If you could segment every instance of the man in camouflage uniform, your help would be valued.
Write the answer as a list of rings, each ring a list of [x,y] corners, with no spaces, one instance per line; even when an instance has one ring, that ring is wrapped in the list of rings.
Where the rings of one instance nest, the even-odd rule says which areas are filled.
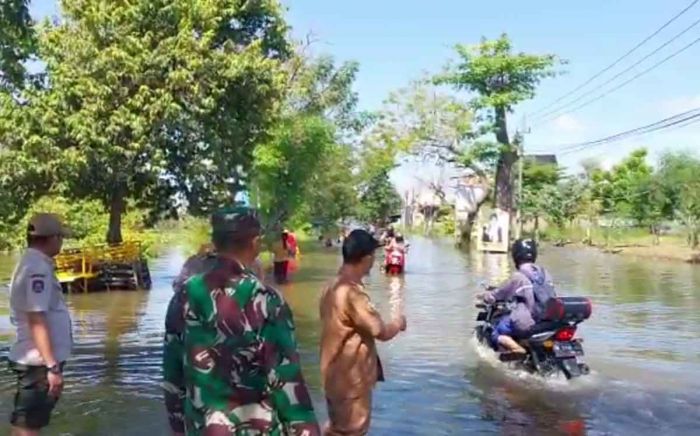
[[[261,224],[247,208],[238,208],[217,213],[212,218],[213,240],[217,254],[215,266],[207,272],[193,276],[185,284],[184,370],[186,391],[185,414],[186,431],[188,435],[283,435],[316,436],[320,433],[309,394],[301,372],[294,334],[294,325],[291,311],[281,295],[275,290],[264,285],[251,270],[260,251]]]
[[[184,414],[184,406],[186,394],[184,375],[184,339],[186,295],[184,291],[184,284],[191,276],[211,270],[216,264],[216,257],[213,251],[213,247],[208,244],[201,247],[197,254],[187,259],[178,275],[173,282],[173,293],[166,313],[165,326],[165,337],[163,353],[163,385],[165,402],[169,423],[174,436],[184,435],[185,431]]]

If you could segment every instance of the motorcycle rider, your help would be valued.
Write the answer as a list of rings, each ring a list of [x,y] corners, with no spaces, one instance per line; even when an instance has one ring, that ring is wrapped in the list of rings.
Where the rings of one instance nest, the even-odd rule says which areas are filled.
[[[396,249],[401,251],[403,254],[407,251],[409,244],[405,240],[404,236],[400,232],[396,232],[393,239],[389,240],[386,247],[388,251]]]
[[[496,325],[491,338],[492,345],[495,349],[499,345],[514,353],[526,353],[525,349],[512,337],[528,337],[530,329],[541,320],[547,301],[556,295],[551,277],[545,269],[535,264],[537,257],[537,243],[531,239],[518,239],[513,243],[511,252],[516,269],[509,281],[492,292],[483,295],[484,301],[488,303],[499,301],[514,302],[515,306],[508,315],[503,316]]]
[[[393,241],[395,237],[395,232],[393,226],[388,226],[386,230],[383,233],[380,239],[381,244],[385,246],[386,246],[390,245]]]

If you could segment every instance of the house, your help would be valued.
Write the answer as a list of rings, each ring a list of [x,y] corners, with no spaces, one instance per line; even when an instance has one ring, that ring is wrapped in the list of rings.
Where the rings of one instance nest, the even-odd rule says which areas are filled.
[[[556,155],[552,154],[533,154],[529,155],[524,155],[524,162],[533,162],[537,164],[544,165],[549,165],[558,166],[558,161]]]

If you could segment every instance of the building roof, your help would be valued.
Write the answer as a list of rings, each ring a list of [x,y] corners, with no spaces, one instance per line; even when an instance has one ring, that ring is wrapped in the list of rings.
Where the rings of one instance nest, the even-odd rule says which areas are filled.
[[[530,155],[525,155],[524,159],[527,161],[531,161],[540,164],[545,164],[558,165],[558,161],[556,155],[552,154],[532,154]]]

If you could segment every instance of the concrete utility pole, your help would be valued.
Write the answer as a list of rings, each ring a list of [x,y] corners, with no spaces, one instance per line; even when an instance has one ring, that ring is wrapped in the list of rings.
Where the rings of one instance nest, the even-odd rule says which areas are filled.
[[[517,199],[518,197],[516,220],[516,225],[515,234],[517,240],[522,236],[523,224],[522,208],[523,200],[523,182],[524,156],[524,138],[526,133],[529,133],[526,123],[526,118],[524,114],[521,123],[521,132],[518,136],[516,133],[516,138],[518,138],[518,194]]]

